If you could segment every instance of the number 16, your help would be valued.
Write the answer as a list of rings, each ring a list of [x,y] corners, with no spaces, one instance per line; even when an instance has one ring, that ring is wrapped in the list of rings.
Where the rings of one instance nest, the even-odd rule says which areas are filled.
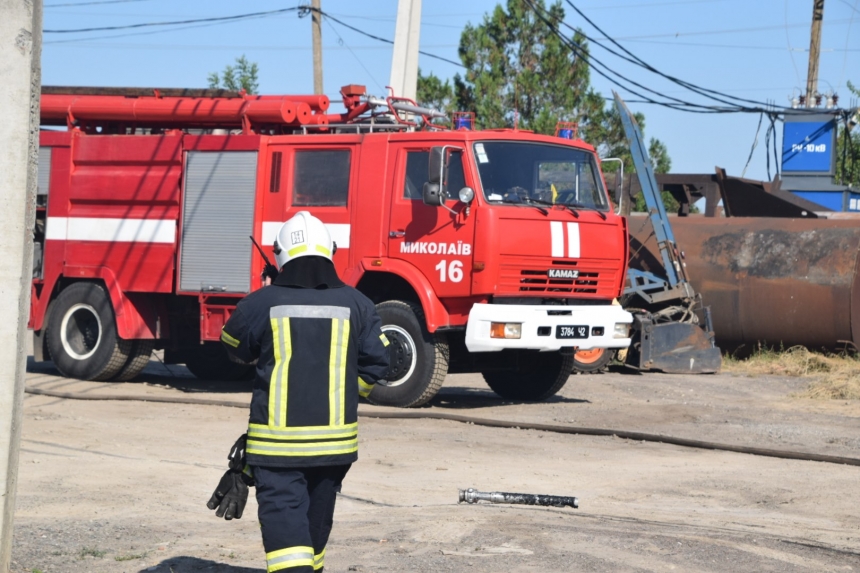
[[[454,260],[448,266],[446,260],[441,260],[435,267],[439,272],[441,282],[446,282],[446,278],[452,282],[461,282],[463,278],[463,265],[462,261]],[[446,265],[447,267],[447,278],[446,275]]]

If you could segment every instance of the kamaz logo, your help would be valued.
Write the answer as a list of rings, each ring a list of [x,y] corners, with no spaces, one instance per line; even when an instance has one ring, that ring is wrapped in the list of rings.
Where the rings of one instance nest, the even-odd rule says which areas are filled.
[[[557,269],[549,269],[548,274],[550,279],[574,279],[578,278],[579,272],[578,270],[568,269]]]

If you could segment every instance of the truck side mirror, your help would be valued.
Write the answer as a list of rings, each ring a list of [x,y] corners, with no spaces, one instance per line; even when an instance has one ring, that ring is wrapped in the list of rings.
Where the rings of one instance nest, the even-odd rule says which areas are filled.
[[[443,206],[445,203],[444,195],[441,191],[441,186],[437,183],[425,182],[423,186],[423,202],[428,205],[433,206]]]
[[[430,151],[428,165],[428,180],[423,187],[423,202],[428,205],[435,206],[443,206],[447,195],[446,182],[446,151],[445,147],[433,147]]]

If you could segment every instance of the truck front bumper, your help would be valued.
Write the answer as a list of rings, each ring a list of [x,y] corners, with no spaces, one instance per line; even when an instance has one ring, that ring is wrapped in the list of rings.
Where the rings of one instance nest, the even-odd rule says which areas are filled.
[[[583,306],[545,306],[490,304],[474,304],[468,318],[465,340],[469,352],[491,352],[506,349],[533,349],[545,351],[555,351],[565,348],[591,349],[598,348],[626,348],[630,345],[629,326],[632,322],[632,315],[617,305]],[[496,338],[492,336],[493,323],[500,324],[520,325],[520,338]],[[560,338],[559,335],[575,333],[580,337],[584,326],[587,334],[585,338]],[[616,329],[616,325],[627,325],[621,338]]]

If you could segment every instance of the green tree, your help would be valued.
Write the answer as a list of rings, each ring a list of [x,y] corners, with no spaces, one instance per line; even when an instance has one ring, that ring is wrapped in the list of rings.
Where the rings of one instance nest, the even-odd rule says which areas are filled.
[[[254,94],[258,93],[259,86],[258,79],[258,67],[257,63],[248,61],[246,57],[243,55],[235,59],[235,65],[227,65],[221,75],[217,72],[212,72],[207,76],[208,84],[210,89],[225,89],[235,91],[240,91],[244,89],[248,94]]]
[[[418,75],[417,92],[417,98],[420,105],[433,108],[450,114],[451,112],[456,111],[453,90],[450,80],[443,80],[432,74],[426,76],[422,74],[419,67]]]
[[[633,174],[634,170],[620,118],[612,103],[591,87],[588,61],[573,51],[552,29],[560,30],[565,13],[559,1],[546,8],[544,0],[533,1],[553,26],[547,25],[523,0],[507,0],[505,5],[500,4],[477,25],[467,24],[461,35],[459,57],[466,69],[464,73],[455,75],[452,83],[434,76],[419,74],[417,97],[419,103],[449,111],[475,111],[478,128],[518,127],[545,134],[553,134],[558,121],[578,123],[579,136],[596,147],[601,157],[617,157],[624,160],[624,174]],[[669,171],[671,163],[665,144],[652,138],[649,147],[656,170],[661,173]],[[568,38],[584,55],[589,53],[588,43],[578,30]],[[638,112],[635,117],[644,131],[645,117]]]
[[[837,132],[836,161],[836,174],[835,179],[838,184],[849,185],[853,187],[860,187],[860,128],[857,124],[860,119],[860,110],[853,117],[855,125],[846,129],[845,123],[841,124]],[[860,88],[856,87],[849,80],[847,84],[850,92],[854,95],[860,97]]]
[[[449,80],[443,80],[432,74],[426,76],[422,74],[419,68],[417,87],[417,101],[420,105],[436,109],[444,112],[451,118],[453,111],[457,111],[452,85]],[[441,119],[436,119],[433,123],[442,125],[451,123]]]

